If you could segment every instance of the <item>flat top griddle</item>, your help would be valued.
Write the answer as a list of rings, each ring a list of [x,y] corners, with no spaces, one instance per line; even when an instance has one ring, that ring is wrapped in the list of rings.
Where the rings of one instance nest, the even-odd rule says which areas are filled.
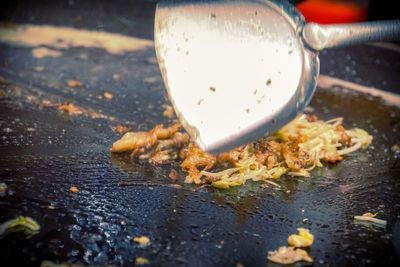
[[[266,266],[266,252],[287,244],[287,237],[299,227],[309,228],[315,236],[315,242],[308,251],[314,258],[314,266],[399,266],[400,259],[400,164],[392,146],[400,143],[400,108],[386,104],[382,99],[337,86],[327,89],[319,88],[311,104],[314,114],[323,119],[344,116],[346,127],[360,127],[372,134],[375,140],[369,149],[349,156],[342,162],[315,170],[311,178],[284,177],[276,181],[283,189],[261,189],[258,183],[250,182],[241,187],[225,190],[183,184],[183,172],[177,184],[171,184],[168,174],[172,168],[179,169],[178,163],[160,166],[130,159],[128,154],[110,154],[110,146],[119,136],[110,127],[122,124],[135,130],[147,130],[158,123],[170,123],[162,115],[162,104],[166,102],[153,48],[116,56],[97,48],[71,48],[63,51],[59,58],[32,58],[31,49],[0,43],[0,182],[7,183],[8,189],[0,198],[0,223],[22,214],[34,218],[42,227],[38,234],[28,238],[22,234],[9,234],[0,238],[0,248],[3,265],[39,266],[43,260],[98,265],[132,266],[136,257],[146,257],[152,266],[234,266],[238,263],[248,266]],[[59,0],[65,9],[57,9],[52,2],[43,1],[36,5],[15,3],[9,14],[2,14],[1,20],[6,22],[63,25],[96,30],[96,20],[107,26],[101,30],[150,38],[154,3],[140,2],[108,4],[101,1],[88,11],[87,2],[70,5]],[[337,49],[321,54],[322,73],[359,83],[395,91],[400,87],[400,52],[376,46],[360,46],[355,48]],[[101,119],[84,115],[72,116],[37,104],[44,100],[59,103],[69,102],[104,115]],[[352,217],[368,211],[377,213],[389,222],[386,228],[355,223]],[[142,235],[150,237],[151,245],[142,249],[131,238]],[[84,85],[72,89],[64,85],[69,78],[79,80]],[[105,90],[114,95],[113,100],[99,99]],[[73,184],[80,190],[75,195],[68,191]],[[46,22],[43,16],[53,11]],[[120,79],[112,79],[114,73],[120,75]],[[36,66],[45,66],[41,72]],[[87,14],[99,15],[94,19]],[[128,10],[133,14],[127,19]],[[142,29],[135,33],[130,29]]]

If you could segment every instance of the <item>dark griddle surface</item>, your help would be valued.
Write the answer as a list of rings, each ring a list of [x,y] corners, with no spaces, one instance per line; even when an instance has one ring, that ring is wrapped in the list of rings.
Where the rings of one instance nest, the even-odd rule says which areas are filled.
[[[178,168],[178,164],[159,167],[137,161],[131,161],[127,155],[112,155],[109,151],[111,144],[119,137],[109,127],[120,123],[136,130],[147,130],[157,123],[169,123],[162,115],[161,105],[165,103],[163,88],[153,49],[118,56],[109,54],[100,49],[76,48],[65,50],[60,58],[33,59],[30,48],[18,48],[0,42],[0,182],[5,182],[10,189],[0,199],[0,222],[22,215],[30,216],[38,221],[42,227],[40,233],[27,240],[23,235],[11,234],[0,239],[0,248],[3,266],[38,266],[43,260],[102,265],[109,264],[131,266],[137,256],[146,257],[153,266],[234,266],[237,262],[249,266],[266,266],[266,252],[286,244],[287,237],[299,227],[308,227],[315,236],[315,243],[309,251],[315,260],[314,266],[398,266],[400,262],[400,164],[389,147],[399,143],[400,108],[386,105],[382,100],[342,88],[318,89],[311,105],[323,120],[343,115],[347,127],[360,126],[374,136],[373,145],[368,150],[356,153],[340,163],[316,170],[311,178],[284,178],[277,180],[284,190],[261,189],[257,183],[248,183],[242,187],[224,191],[211,188],[199,188],[181,183],[184,177],[181,172],[180,188],[172,187],[167,177],[171,168]],[[399,76],[391,73],[389,66],[370,66],[387,74],[384,82],[374,83],[374,71],[364,67],[357,68],[363,50],[371,52],[382,62],[388,62],[397,69],[399,65],[399,53],[377,47],[361,46],[356,49],[333,50],[322,55],[322,72],[331,75],[355,77],[379,87],[385,84],[391,89],[399,85]],[[100,30],[130,34],[141,37],[151,37],[151,16],[155,4],[129,3],[127,7],[118,2],[111,8],[101,1],[97,19],[106,26]],[[96,6],[88,12],[85,1],[70,7],[75,12],[65,11],[53,16],[46,22],[40,12],[51,10],[51,3],[43,4],[42,9],[34,5],[24,11],[23,4],[15,4],[13,14],[0,17],[13,22],[58,24],[90,29],[98,27],[90,18],[84,16],[77,26],[72,19],[81,13],[96,13]],[[44,108],[29,102],[29,96],[54,102],[71,102],[87,109],[92,109],[114,119],[94,119],[84,116],[68,116],[57,110]],[[379,217],[388,220],[388,228],[370,227],[354,223],[352,217],[368,211],[379,212]],[[140,248],[132,240],[133,236],[148,235],[152,242],[148,248]],[[70,79],[76,79],[84,83],[81,88],[69,89],[64,82]],[[339,55],[350,55],[349,71],[344,70]],[[97,98],[105,91],[113,93],[114,97],[111,101]],[[70,194],[69,189],[73,184],[81,190],[76,194]],[[24,21],[24,13],[31,13],[32,21]],[[137,33],[126,25],[128,21],[136,25]],[[116,73],[121,76],[121,81],[114,81],[111,76]],[[35,66],[45,66],[42,72],[35,71]],[[129,19],[120,19],[127,16],[129,8],[133,11]],[[48,205],[54,206],[55,210],[47,209]],[[64,15],[65,24],[60,23]],[[353,69],[362,71],[354,74]]]

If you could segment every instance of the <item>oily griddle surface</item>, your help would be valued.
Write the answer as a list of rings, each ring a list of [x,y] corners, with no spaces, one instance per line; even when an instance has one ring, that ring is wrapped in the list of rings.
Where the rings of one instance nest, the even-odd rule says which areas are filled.
[[[114,56],[89,49],[75,49],[57,58],[32,59],[30,49],[1,45],[1,59],[9,64],[1,66],[0,132],[0,177],[8,186],[7,192],[0,197],[0,218],[2,222],[20,215],[31,216],[42,226],[40,233],[28,239],[22,234],[10,234],[1,238],[0,243],[3,259],[8,265],[18,263],[38,265],[42,260],[66,261],[75,263],[129,265],[139,256],[146,257],[153,265],[232,266],[240,262],[246,266],[265,265],[267,252],[286,244],[287,235],[296,232],[297,227],[308,227],[315,236],[315,242],[309,252],[315,259],[315,265],[375,265],[399,263],[398,252],[400,196],[399,163],[390,147],[399,142],[399,108],[386,105],[380,99],[341,88],[318,89],[311,105],[316,115],[323,119],[343,116],[347,127],[359,126],[374,135],[373,145],[367,150],[355,153],[340,163],[315,170],[312,178],[297,178],[285,177],[275,181],[282,186],[282,190],[259,188],[259,184],[250,182],[244,186],[228,190],[220,190],[207,187],[199,188],[181,183],[185,174],[181,173],[177,187],[167,178],[171,168],[179,169],[178,164],[156,166],[130,159],[128,155],[110,153],[109,147],[120,136],[111,130],[110,126],[122,124],[137,130],[146,130],[158,123],[169,123],[162,115],[163,89],[152,49],[133,53],[126,57]],[[40,100],[48,100],[56,103],[67,102],[102,113],[105,118],[93,118],[85,115],[69,116],[58,110],[40,107]],[[368,211],[379,212],[379,217],[388,220],[387,228],[372,227],[354,223],[352,217]],[[133,236],[148,235],[152,242],[148,248],[141,248],[132,241]],[[72,90],[65,85],[67,79],[78,79],[84,86]],[[111,92],[115,97],[111,100],[97,98],[105,91]],[[80,188],[77,194],[69,193],[72,184]],[[33,68],[38,65],[46,66],[43,71],[37,73]],[[115,82],[111,76],[117,72],[122,78]],[[84,61],[78,56],[84,52],[89,56]],[[95,67],[96,73],[89,74]]]
[[[386,104],[380,99],[341,88],[318,89],[312,102],[313,113],[323,119],[344,116],[346,128],[356,126],[366,130],[375,137],[372,146],[367,150],[350,155],[342,162],[315,170],[312,178],[300,178],[284,177],[275,181],[282,186],[281,191],[271,187],[262,190],[257,183],[250,182],[242,187],[226,190],[182,184],[184,173],[180,173],[178,185],[171,184],[168,175],[172,168],[179,169],[178,163],[162,166],[156,166],[130,159],[129,155],[109,153],[110,145],[120,136],[112,131],[111,126],[122,124],[136,130],[147,130],[158,123],[170,123],[162,115],[162,105],[165,101],[162,82],[152,49],[113,56],[100,49],[72,48],[64,51],[59,58],[33,59],[30,49],[0,43],[0,181],[7,184],[8,190],[0,196],[0,223],[20,215],[33,217],[41,226],[40,233],[29,238],[22,234],[15,233],[0,237],[0,249],[4,267],[16,264],[38,266],[43,260],[100,265],[106,264],[132,266],[136,257],[146,257],[153,266],[234,266],[238,263],[248,266],[266,266],[266,252],[287,244],[287,237],[299,227],[309,228],[315,236],[315,241],[309,252],[315,259],[314,265],[343,266],[395,266],[400,264],[400,199],[399,160],[390,148],[399,143],[400,109]],[[342,53],[351,56],[361,50],[374,50],[374,56],[380,56],[379,49],[362,46],[352,50],[338,50],[323,54],[321,63],[326,74],[340,73],[343,69],[336,55]],[[41,107],[42,100],[58,103],[70,102],[82,108],[102,114],[102,118],[94,118],[88,113],[76,116],[69,116],[56,109]],[[388,227],[382,228],[355,223],[352,217],[368,212],[379,212],[378,217],[388,221]],[[132,241],[133,236],[149,236],[152,244],[144,249]],[[72,89],[64,84],[70,79],[79,80],[84,85]],[[372,73],[359,73],[362,82],[372,78]],[[115,97],[110,101],[100,97],[105,90]],[[68,191],[72,184],[80,189],[75,195]],[[390,81],[386,76],[385,82],[398,85],[398,80]],[[114,80],[112,74],[117,74],[122,78]],[[394,58],[388,56],[382,63]]]

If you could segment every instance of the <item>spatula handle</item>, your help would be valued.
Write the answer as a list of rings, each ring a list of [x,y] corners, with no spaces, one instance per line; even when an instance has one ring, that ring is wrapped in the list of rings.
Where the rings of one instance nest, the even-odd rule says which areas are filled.
[[[380,21],[349,24],[322,25],[314,23],[307,23],[303,30],[303,38],[308,46],[317,51],[328,48],[364,43],[380,41],[400,41],[400,20],[389,20],[385,21]]]

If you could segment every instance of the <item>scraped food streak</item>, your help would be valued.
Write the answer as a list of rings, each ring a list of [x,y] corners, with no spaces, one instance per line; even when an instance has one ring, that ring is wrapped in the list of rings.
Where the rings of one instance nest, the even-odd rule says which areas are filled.
[[[400,106],[400,97],[396,94],[388,92],[378,88],[370,87],[365,86],[351,82],[343,80],[333,77],[325,75],[320,75],[318,78],[318,86],[322,88],[332,88],[336,86],[340,86],[344,88],[371,95],[380,98],[390,105]]]
[[[49,49],[45,47],[37,47],[39,48],[34,48],[32,51],[32,55],[34,58],[38,58],[51,57],[57,57],[61,56],[62,53],[59,51],[51,49]]]
[[[0,25],[0,42],[4,42],[13,44],[19,46],[33,47],[42,46],[59,49],[66,49],[72,47],[78,47],[101,48],[112,54],[122,54],[126,52],[132,52],[148,48],[153,47],[153,42],[148,40],[101,31],[94,31],[81,29],[77,29],[70,27],[60,27],[48,25],[14,24]]]

